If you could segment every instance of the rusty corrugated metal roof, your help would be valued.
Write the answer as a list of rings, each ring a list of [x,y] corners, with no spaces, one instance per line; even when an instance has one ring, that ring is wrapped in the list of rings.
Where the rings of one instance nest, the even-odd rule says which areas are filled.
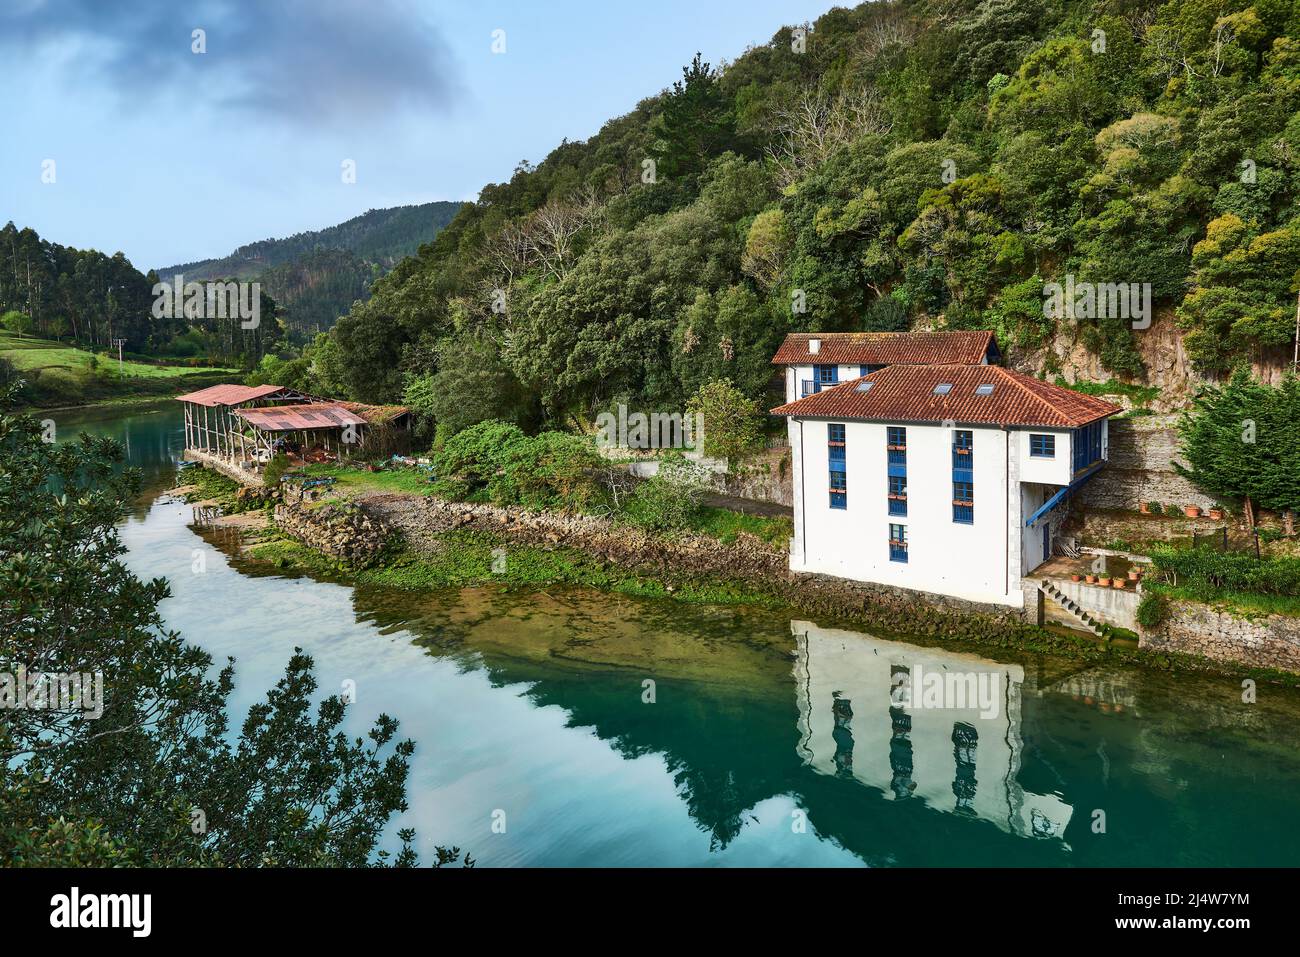
[[[411,412],[409,407],[398,405],[373,405],[349,401],[338,401],[336,404],[364,418],[371,424],[381,424],[392,421]]]
[[[246,386],[237,384],[218,384],[201,390],[177,397],[179,401],[206,406],[228,406],[235,405],[255,399],[266,397],[278,392],[283,391],[284,387],[276,385]]]
[[[907,364],[981,364],[991,345],[996,346],[993,332],[986,330],[954,330],[950,331],[917,332],[789,333],[772,359],[772,364],[848,364],[871,365]],[[809,340],[820,339],[819,353],[809,352]]]
[[[367,420],[350,411],[339,402],[320,403],[235,410],[235,414],[262,432],[274,432],[327,429],[366,425]]]
[[[975,365],[893,365],[771,410],[774,415],[807,418],[855,419],[888,422],[942,422],[948,419],[960,424],[986,424],[1075,428],[1122,411],[1121,406],[997,366]],[[947,385],[948,389],[936,394],[936,387]],[[981,385],[992,391],[976,393]]]

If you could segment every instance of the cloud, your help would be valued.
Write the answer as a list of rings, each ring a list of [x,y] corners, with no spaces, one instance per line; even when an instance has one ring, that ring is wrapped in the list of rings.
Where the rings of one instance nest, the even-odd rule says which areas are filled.
[[[141,106],[166,95],[189,104],[236,110],[304,124],[366,122],[409,111],[446,111],[461,93],[457,69],[439,30],[407,0],[200,0],[186,4],[170,0],[6,0],[0,12],[0,49],[7,57],[50,56],[64,73],[79,74]],[[192,53],[192,32],[197,28],[206,31],[206,54]]]

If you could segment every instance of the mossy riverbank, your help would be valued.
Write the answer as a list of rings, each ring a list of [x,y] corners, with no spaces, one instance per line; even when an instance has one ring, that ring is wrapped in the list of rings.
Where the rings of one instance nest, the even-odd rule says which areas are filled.
[[[824,625],[855,629],[901,640],[950,641],[996,648],[1014,653],[1044,654],[1086,662],[1120,664],[1170,672],[1213,674],[1300,687],[1300,676],[1272,669],[1240,667],[1190,655],[1142,650],[1129,641],[1102,641],[992,615],[967,614],[927,604],[921,597],[908,601],[902,615],[897,604],[884,605],[867,596],[849,597],[833,584],[809,577],[762,582],[688,573],[650,573],[625,567],[574,547],[523,544],[479,530],[455,529],[437,534],[438,548],[417,554],[396,542],[380,561],[362,569],[334,559],[287,536],[270,524],[265,530],[247,537],[243,558],[265,569],[293,572],[340,583],[417,591],[472,587],[491,587],[528,591],[570,588],[599,589],[628,596],[700,604],[758,607],[813,619]]]

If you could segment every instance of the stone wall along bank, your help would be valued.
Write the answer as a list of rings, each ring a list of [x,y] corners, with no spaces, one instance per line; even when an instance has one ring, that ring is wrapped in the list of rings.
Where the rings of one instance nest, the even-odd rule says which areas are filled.
[[[1191,654],[1215,660],[1255,667],[1264,667],[1300,673],[1300,618],[1272,615],[1249,619],[1230,614],[1199,602],[1172,601],[1167,620],[1156,629],[1139,631],[1139,647],[1147,650]]]

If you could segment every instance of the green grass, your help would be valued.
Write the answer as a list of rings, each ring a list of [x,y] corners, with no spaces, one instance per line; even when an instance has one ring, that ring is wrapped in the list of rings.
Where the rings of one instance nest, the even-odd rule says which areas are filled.
[[[198,389],[230,379],[238,374],[236,370],[178,365],[156,365],[135,361],[124,361],[119,374],[116,360],[65,344],[43,339],[20,338],[0,333],[0,358],[10,362],[27,384],[22,402],[37,409],[133,397],[173,395],[185,390]],[[93,357],[97,366],[90,365]]]
[[[1172,599],[1190,601],[1208,605],[1243,618],[1257,618],[1264,615],[1275,614],[1292,617],[1300,617],[1300,597],[1237,591],[1191,585],[1174,586],[1162,583],[1146,582],[1143,587],[1149,591],[1158,590]]]
[[[784,546],[793,535],[793,523],[789,517],[766,517],[742,513],[719,507],[703,507],[689,530],[698,534],[710,536],[728,544],[734,542],[740,533],[748,533],[771,545]]]
[[[1085,394],[1101,397],[1112,395],[1124,396],[1130,399],[1135,407],[1145,406],[1159,397],[1160,389],[1154,386],[1144,386],[1121,382],[1113,378],[1103,383],[1080,381],[1070,385],[1062,377],[1058,376],[1054,384]]]
[[[378,472],[372,472],[355,466],[332,464],[314,464],[306,467],[305,472],[312,477],[333,477],[336,481],[334,491],[342,496],[351,497],[361,494],[380,492],[420,495],[429,495],[430,484],[424,471],[413,468],[393,468]]]
[[[19,371],[56,369],[92,374],[91,357],[97,360],[98,372],[108,376],[130,378],[171,378],[208,372],[224,372],[233,373],[238,370],[216,367],[198,367],[174,365],[156,365],[124,359],[120,367],[117,359],[101,355],[96,356],[89,351],[49,340],[19,338],[0,334],[0,355],[12,362]]]
[[[405,551],[392,556],[381,565],[369,568],[349,567],[302,544],[279,535],[249,546],[249,555],[260,562],[336,580],[415,591],[488,585],[534,590],[554,586],[582,586],[642,597],[667,597],[692,603],[778,606],[782,603],[774,596],[741,583],[707,579],[696,576],[674,583],[637,575],[573,549],[547,549],[510,543],[483,532],[456,530],[439,536],[445,547],[433,556],[417,556]]]

